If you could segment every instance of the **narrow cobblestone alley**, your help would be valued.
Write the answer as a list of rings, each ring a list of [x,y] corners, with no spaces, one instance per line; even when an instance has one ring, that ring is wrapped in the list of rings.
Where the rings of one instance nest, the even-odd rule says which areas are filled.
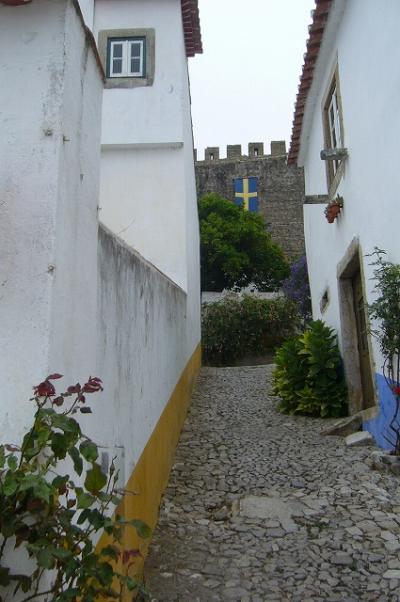
[[[400,542],[400,494],[398,478],[371,470],[366,461],[372,448],[346,448],[341,437],[320,436],[320,429],[328,423],[322,420],[284,416],[276,411],[274,398],[268,395],[272,365],[241,368],[203,368],[177,451],[176,460],[162,506],[160,519],[146,565],[146,582],[153,600],[188,602],[236,601],[249,602],[291,601],[295,602],[322,601],[352,602],[365,601],[393,602],[400,600]]]

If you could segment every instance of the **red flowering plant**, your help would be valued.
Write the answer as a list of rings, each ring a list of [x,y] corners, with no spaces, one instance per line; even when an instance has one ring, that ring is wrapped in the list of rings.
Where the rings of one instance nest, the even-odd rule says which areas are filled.
[[[54,382],[62,378],[61,374],[52,374],[34,388],[33,402],[37,405],[33,425],[25,435],[21,445],[0,445],[0,587],[2,591],[15,597],[18,593],[22,601],[45,600],[56,602],[93,602],[98,599],[121,600],[127,591],[137,592],[143,588],[134,577],[134,562],[141,555],[138,549],[123,549],[122,539],[127,526],[134,527],[141,538],[149,538],[150,528],[140,520],[127,521],[117,514],[111,516],[111,509],[120,504],[124,492],[117,489],[118,472],[113,461],[106,475],[98,462],[98,446],[83,433],[75,415],[92,413],[86,397],[103,390],[102,381],[96,377],[90,377],[82,387],[79,383],[69,386],[62,394],[57,394]],[[15,564],[6,561],[14,549],[22,549],[34,562],[33,571],[22,575]],[[93,540],[98,532],[106,532],[111,542],[101,548],[94,547]],[[74,478],[66,473],[66,459],[70,460],[69,473],[75,473]]]
[[[375,291],[377,295],[376,299],[369,307],[369,315],[377,324],[376,328],[370,331],[380,343],[380,347],[384,360],[382,368],[383,375],[394,396],[395,405],[393,415],[389,425],[387,434],[385,438],[393,450],[394,455],[400,455],[400,331],[399,320],[400,298],[400,265],[392,263],[385,258],[386,252],[376,247],[371,255],[375,259],[371,264],[374,268]]]

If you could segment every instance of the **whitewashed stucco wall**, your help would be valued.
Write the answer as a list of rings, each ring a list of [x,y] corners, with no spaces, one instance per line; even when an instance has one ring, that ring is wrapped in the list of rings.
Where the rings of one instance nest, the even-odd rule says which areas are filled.
[[[187,323],[186,312],[186,295],[183,291],[104,227],[100,227],[99,234],[98,345],[98,372],[104,381],[105,391],[97,403],[96,411],[102,416],[96,425],[88,424],[88,428],[94,428],[97,439],[104,446],[112,449],[114,445],[123,448],[126,460],[120,467],[129,478],[188,361],[185,343]]]
[[[136,0],[132,1],[122,0],[96,0],[95,8],[94,34],[97,40],[99,30],[150,28],[156,29],[155,76],[153,85],[129,89],[116,89],[106,90],[104,95],[102,144],[161,143],[181,142],[183,134],[182,113],[182,103],[184,99],[181,56],[185,54],[180,0]]]
[[[85,23],[89,28],[91,31],[93,27],[94,15],[94,0],[78,0],[79,2],[80,7]]]
[[[200,278],[200,238],[194,157],[194,148],[190,99],[190,87],[187,61],[183,47],[185,47],[182,39],[181,65],[183,93],[182,111],[183,129],[183,151],[185,213],[186,223],[185,233],[187,296],[187,335],[188,353],[191,354],[199,343],[201,336],[201,301]]]
[[[36,0],[31,4],[21,7],[0,6],[0,202],[1,209],[0,234],[0,384],[2,392],[2,410],[0,418],[0,442],[20,444],[22,436],[30,426],[35,406],[28,401],[32,394],[32,387],[52,372],[62,372],[68,385],[96,372],[97,234],[97,208],[99,187],[101,102],[103,82],[93,49],[86,35],[79,12],[72,0]],[[28,574],[35,568],[21,549],[14,551],[11,546],[5,550],[4,563]],[[1,595],[17,602],[27,594],[6,594],[2,589]]]
[[[185,182],[183,164],[183,150],[179,148],[130,148],[124,149],[108,147],[102,149],[101,173],[100,220],[115,233],[119,235],[132,249],[136,250],[185,290],[187,290],[186,235]]]
[[[31,4],[17,8],[0,5],[0,103],[0,194],[2,209],[0,241],[0,380],[2,387],[1,437],[17,441],[30,420],[28,400],[32,393],[31,386],[51,372],[63,371],[68,379],[83,378],[95,370],[95,329],[97,245],[97,213],[100,141],[99,130],[102,95],[102,78],[92,49],[88,44],[81,20],[72,2],[68,0],[36,0]]]
[[[400,46],[397,33],[400,16],[400,4],[395,0],[386,0],[381,4],[371,0],[353,0],[347,4],[336,38],[336,44],[323,66],[324,76],[318,82],[319,88],[307,152],[304,159],[306,195],[327,194],[325,163],[318,158],[323,145],[321,104],[337,57],[343,110],[344,143],[350,153],[345,166],[345,173],[337,191],[344,199],[345,206],[339,219],[330,225],[325,219],[322,205],[305,205],[305,231],[312,290],[314,313],[319,316],[319,302],[326,285],[331,285],[333,296],[325,317],[337,327],[339,322],[336,278],[336,266],[353,238],[359,237],[363,253],[370,253],[375,245],[387,250],[389,259],[400,262],[396,214],[400,184],[400,172],[397,168],[398,136],[400,129],[400,113],[397,108],[400,91],[400,74],[397,66],[400,59]],[[372,300],[371,268],[367,257],[364,261],[368,299]]]
[[[0,140],[0,194],[4,207],[0,241],[1,264],[0,329],[0,378],[4,398],[0,437],[17,441],[31,419],[26,402],[31,393],[30,387],[51,372],[63,372],[66,385],[96,374],[104,380],[105,392],[92,400],[93,415],[81,417],[83,429],[110,452],[120,454],[121,482],[129,477],[188,362],[200,341],[199,241],[188,82],[180,10],[178,31],[179,45],[178,69],[182,94],[178,95],[180,148],[148,146],[125,156],[123,150],[111,150],[112,160],[101,162],[106,174],[108,168],[124,182],[142,193],[148,189],[159,192],[157,205],[150,195],[136,205],[136,217],[145,229],[148,248],[161,246],[171,265],[181,266],[173,281],[131,247],[101,226],[99,236],[97,209],[99,189],[102,77],[93,49],[89,46],[80,16],[72,0],[37,0],[19,10],[0,5],[0,58],[0,74],[9,84],[0,88],[0,114],[2,133]],[[110,191],[110,201],[123,208],[119,188]],[[30,93],[26,95],[26,83],[30,81]],[[149,17],[146,26],[155,26]],[[168,5],[180,7],[179,1]]]
[[[398,25],[400,21],[400,4],[395,0],[354,0],[347,2],[336,0],[332,9],[320,55],[305,117],[306,128],[303,132],[300,165],[304,165],[306,195],[327,194],[325,163],[318,157],[323,146],[322,105],[336,62],[338,66],[344,125],[344,144],[349,154],[345,164],[345,171],[336,193],[344,197],[344,208],[339,218],[329,225],[323,213],[324,205],[305,205],[305,236],[311,287],[314,317],[323,319],[341,334],[337,276],[337,266],[353,239],[358,238],[363,255],[363,268],[365,279],[366,302],[370,302],[374,299],[371,260],[366,256],[376,246],[387,251],[389,260],[400,263],[397,211],[400,182],[400,172],[398,168],[398,135],[400,131],[400,113],[398,109],[400,94],[400,73],[398,67],[400,56]],[[382,360],[377,342],[372,338],[373,359],[377,375],[381,372]],[[325,312],[321,314],[320,299],[328,286],[331,301]]]
[[[96,1],[95,21],[95,36],[101,30],[128,28],[151,28],[155,30],[155,76],[153,85],[128,89],[105,89],[104,96],[102,150],[100,219],[108,229],[101,230],[99,242],[99,261],[100,277],[99,308],[101,341],[99,351],[99,371],[109,383],[112,402],[105,414],[110,416],[106,423],[114,425],[115,436],[105,429],[104,436],[110,446],[113,439],[125,449],[125,473],[130,475],[178,380],[200,341],[200,316],[199,235],[188,74],[183,32],[180,1],[176,0],[147,2],[140,0],[130,3],[119,0],[111,4],[105,0]],[[114,313],[112,299],[117,299],[118,312]],[[114,328],[116,334],[110,347],[110,336]],[[114,407],[120,419],[113,415]]]
[[[163,0],[127,2],[123,0],[98,0],[96,4],[94,30],[97,39],[100,30],[147,28],[155,29],[155,72],[153,85],[124,89],[105,89],[104,94],[102,137],[101,213],[100,218],[104,224],[180,286],[183,290],[188,291],[188,271],[193,271],[188,265],[187,227],[193,232],[193,214],[196,203],[188,81],[180,0]],[[189,245],[196,245],[192,236]]]

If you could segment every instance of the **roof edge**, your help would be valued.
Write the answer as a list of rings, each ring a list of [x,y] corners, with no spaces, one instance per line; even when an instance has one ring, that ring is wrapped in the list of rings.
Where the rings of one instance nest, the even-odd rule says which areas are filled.
[[[307,50],[304,56],[304,61],[296,98],[294,116],[292,126],[292,130],[291,141],[288,156],[288,164],[297,164],[298,157],[300,149],[300,141],[302,130],[305,107],[313,80],[315,67],[318,59],[321,45],[333,0],[315,0],[316,4],[316,8],[312,11],[312,22],[309,27],[309,35],[306,46]]]
[[[181,0],[182,19],[186,52],[186,56],[191,57],[195,56],[195,54],[203,52],[201,33],[199,10],[198,4],[198,0]]]

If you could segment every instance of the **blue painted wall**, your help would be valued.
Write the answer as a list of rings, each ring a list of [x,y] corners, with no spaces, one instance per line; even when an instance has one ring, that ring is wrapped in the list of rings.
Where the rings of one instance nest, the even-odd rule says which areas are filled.
[[[395,397],[386,382],[382,374],[375,374],[375,379],[379,401],[379,414],[374,418],[363,423],[363,430],[369,431],[373,436],[378,446],[384,449],[390,449],[391,447],[384,437],[388,434],[389,424],[394,414],[396,402]]]

